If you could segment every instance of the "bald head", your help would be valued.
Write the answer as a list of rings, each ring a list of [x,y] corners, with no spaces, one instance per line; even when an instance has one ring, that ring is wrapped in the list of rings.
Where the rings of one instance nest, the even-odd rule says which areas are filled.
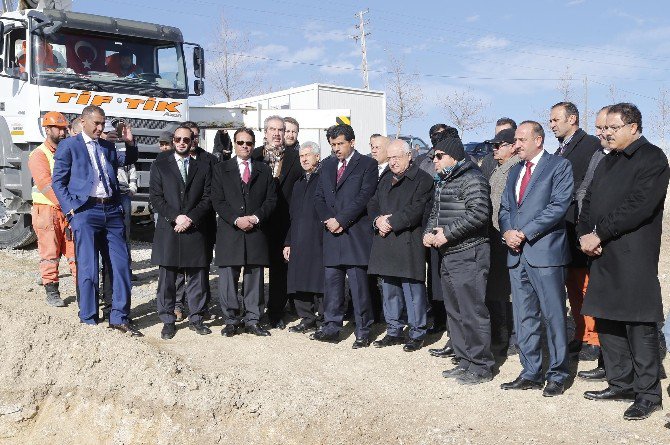
[[[388,157],[389,157],[387,152],[389,144],[391,140],[387,137],[383,136],[373,136],[370,140],[371,155],[380,165],[388,162]]]

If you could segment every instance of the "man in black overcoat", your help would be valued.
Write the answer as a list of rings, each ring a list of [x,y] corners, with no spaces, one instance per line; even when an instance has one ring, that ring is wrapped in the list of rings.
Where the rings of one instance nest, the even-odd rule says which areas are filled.
[[[184,292],[189,308],[189,328],[200,334],[208,334],[212,332],[202,322],[209,290],[208,283],[208,271],[212,257],[206,220],[212,209],[210,200],[211,184],[211,170],[209,164],[200,160],[190,158],[189,151],[193,134],[191,129],[182,126],[175,130],[173,139],[175,149],[153,163],[151,168],[150,191],[150,201],[158,216],[152,249],[152,263],[159,265],[159,279],[157,295],[158,315],[164,324],[161,334],[162,339],[170,339],[176,334],[175,321],[176,280],[179,273],[183,273],[186,277]]]
[[[592,182],[582,203],[578,232],[581,249],[591,257],[590,280],[582,312],[595,317],[609,387],[601,391],[588,391],[584,394],[587,399],[635,401],[623,414],[626,420],[643,419],[662,408],[661,399],[659,343],[656,323],[663,320],[662,300],[658,272],[664,203],[670,175],[667,158],[661,149],[651,144],[642,134],[642,115],[634,104],[622,103],[611,106],[607,114],[605,133],[611,153],[604,157],[596,169]]]
[[[392,140],[388,146],[389,174],[381,179],[375,194],[368,204],[368,211],[376,232],[373,240],[368,271],[381,277],[382,285],[384,317],[387,324],[387,333],[384,338],[373,343],[376,348],[406,343],[403,334],[404,325],[409,325],[409,340],[402,348],[408,353],[422,348],[426,332],[427,302],[425,282],[426,270],[422,223],[426,205],[431,199],[433,191],[433,178],[427,173],[420,169],[418,164],[413,164],[411,148],[407,142],[402,140]]]
[[[217,230],[215,263],[219,268],[219,297],[225,325],[221,333],[225,336],[233,336],[238,326],[244,324],[246,331],[259,336],[269,336],[269,332],[259,324],[264,307],[263,268],[269,265],[268,236],[265,229],[276,204],[275,182],[267,165],[262,162],[252,161],[250,157],[255,141],[253,130],[246,128],[241,128],[235,132],[233,139],[236,156],[227,161],[217,164],[214,170],[212,189],[212,204],[219,217]],[[244,266],[244,281],[242,302],[238,300],[237,292],[239,277]]]
[[[312,141],[303,143],[299,151],[301,166],[305,173],[296,183],[293,191],[290,209],[290,228],[285,241],[284,256],[288,264],[287,287],[289,293],[294,294],[294,298],[296,313],[302,319],[299,323],[289,328],[290,332],[302,333],[315,329],[317,320],[317,312],[322,313],[322,304],[324,284],[323,253],[323,224],[319,219],[316,209],[314,196],[319,175],[320,146]]]

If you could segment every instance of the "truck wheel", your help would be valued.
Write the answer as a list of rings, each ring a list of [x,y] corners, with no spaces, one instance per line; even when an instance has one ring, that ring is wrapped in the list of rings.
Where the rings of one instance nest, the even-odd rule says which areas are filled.
[[[24,214],[10,214],[0,199],[0,248],[20,248],[28,245],[32,243],[36,240],[36,235],[32,228],[30,215]]]

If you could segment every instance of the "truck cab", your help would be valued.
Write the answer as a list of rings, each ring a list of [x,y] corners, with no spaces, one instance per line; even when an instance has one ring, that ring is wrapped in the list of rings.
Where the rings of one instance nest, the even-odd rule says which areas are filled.
[[[32,242],[34,238],[30,225],[30,202],[32,182],[27,163],[29,153],[46,138],[41,125],[41,117],[49,111],[60,111],[71,122],[89,104],[103,107],[108,119],[121,118],[131,126],[140,155],[137,165],[139,191],[134,200],[148,201],[149,167],[158,152],[158,137],[161,132],[175,127],[177,123],[188,119],[188,96],[202,94],[204,90],[204,54],[201,47],[193,44],[193,94],[190,93],[185,60],[184,41],[179,28],[141,22],[52,9],[28,10],[4,13],[0,18],[2,36],[0,52],[0,170],[0,247],[18,247]]]

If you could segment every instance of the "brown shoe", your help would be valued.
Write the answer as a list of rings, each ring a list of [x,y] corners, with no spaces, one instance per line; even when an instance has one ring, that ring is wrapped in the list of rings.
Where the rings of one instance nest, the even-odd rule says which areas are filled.
[[[126,334],[129,334],[134,337],[143,337],[143,335],[140,331],[133,327],[128,323],[120,324],[112,324],[110,323],[108,327],[111,329],[117,330]]]
[[[176,318],[175,321],[176,322],[182,322],[184,319],[184,315],[181,309],[175,309],[174,313]]]

